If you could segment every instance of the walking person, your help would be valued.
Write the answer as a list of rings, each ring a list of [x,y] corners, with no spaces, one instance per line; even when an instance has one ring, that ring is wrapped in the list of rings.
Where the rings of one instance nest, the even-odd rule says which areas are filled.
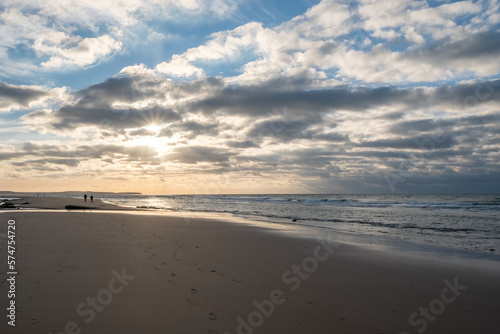
[[[84,194],[84,200],[86,203],[87,198],[87,194]]]
[[[90,197],[91,202],[93,202],[94,197],[93,196],[92,194]]]

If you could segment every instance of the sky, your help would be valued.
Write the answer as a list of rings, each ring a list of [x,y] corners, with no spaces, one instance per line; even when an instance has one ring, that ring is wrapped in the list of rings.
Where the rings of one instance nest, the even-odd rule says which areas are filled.
[[[0,9],[0,190],[44,192],[78,190],[136,192],[147,194],[304,193],[387,193],[498,192],[500,185],[500,0],[451,1],[443,0],[360,0],[356,1],[166,0],[1,0]]]

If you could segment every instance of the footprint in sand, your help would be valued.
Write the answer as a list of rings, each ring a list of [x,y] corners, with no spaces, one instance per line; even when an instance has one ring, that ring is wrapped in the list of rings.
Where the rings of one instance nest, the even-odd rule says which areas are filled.
[[[193,288],[192,290],[191,288],[191,293],[194,294],[198,293],[197,292],[197,290]]]
[[[192,300],[188,298],[186,298],[186,300],[189,304],[193,306],[198,304]]]
[[[217,315],[216,314],[211,312],[210,314],[209,312],[209,319],[211,320],[215,320],[217,319]]]
[[[310,301],[309,304],[312,306],[319,307],[319,305]]]
[[[170,277],[171,276],[172,277],[176,277],[176,274],[175,273],[171,273]]]

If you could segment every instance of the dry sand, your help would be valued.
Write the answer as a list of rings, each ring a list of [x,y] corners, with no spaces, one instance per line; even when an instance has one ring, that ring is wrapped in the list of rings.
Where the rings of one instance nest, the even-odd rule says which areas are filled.
[[[405,251],[392,252],[332,242],[336,235],[323,235],[322,241],[295,236],[256,226],[221,221],[172,217],[142,213],[108,212],[34,212],[15,210],[0,212],[0,232],[5,233],[8,219],[15,219],[17,228],[16,328],[9,326],[5,314],[0,324],[0,333],[190,333],[288,333],[413,333],[425,328],[424,333],[499,333],[500,267],[487,261],[417,256]],[[0,283],[0,302],[6,315],[8,285],[4,274]],[[0,266],[6,268],[6,236],[1,239]],[[413,326],[408,320],[413,313]]]

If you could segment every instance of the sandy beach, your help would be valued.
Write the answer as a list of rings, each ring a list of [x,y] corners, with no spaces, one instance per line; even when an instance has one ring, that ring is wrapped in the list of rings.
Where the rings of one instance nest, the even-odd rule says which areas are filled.
[[[378,250],[368,246],[338,243],[334,233],[324,234],[317,239],[268,228],[218,220],[175,217],[144,212],[104,211],[62,211],[73,199],[41,198],[22,198],[19,202],[29,202],[31,207],[56,209],[48,211],[13,210],[0,212],[1,254],[2,279],[0,283],[0,300],[7,315],[9,283],[5,271],[7,267],[7,228],[9,220],[15,220],[16,231],[15,328],[8,324],[9,319],[4,315],[0,327],[1,333],[204,333],[218,334],[251,333],[498,333],[500,302],[500,266],[493,261],[455,258],[433,253],[423,255],[399,250]],[[124,209],[97,201],[91,203],[87,203],[104,210]],[[78,206],[84,204],[83,200],[74,199]]]
[[[86,201],[82,198],[60,197],[54,197],[34,196],[32,197],[24,197],[9,201],[13,204],[23,209],[41,209],[64,210],[66,206],[78,207],[84,210],[100,210],[131,211],[136,209],[120,206],[105,202],[99,199],[94,199],[92,203],[89,197]]]

